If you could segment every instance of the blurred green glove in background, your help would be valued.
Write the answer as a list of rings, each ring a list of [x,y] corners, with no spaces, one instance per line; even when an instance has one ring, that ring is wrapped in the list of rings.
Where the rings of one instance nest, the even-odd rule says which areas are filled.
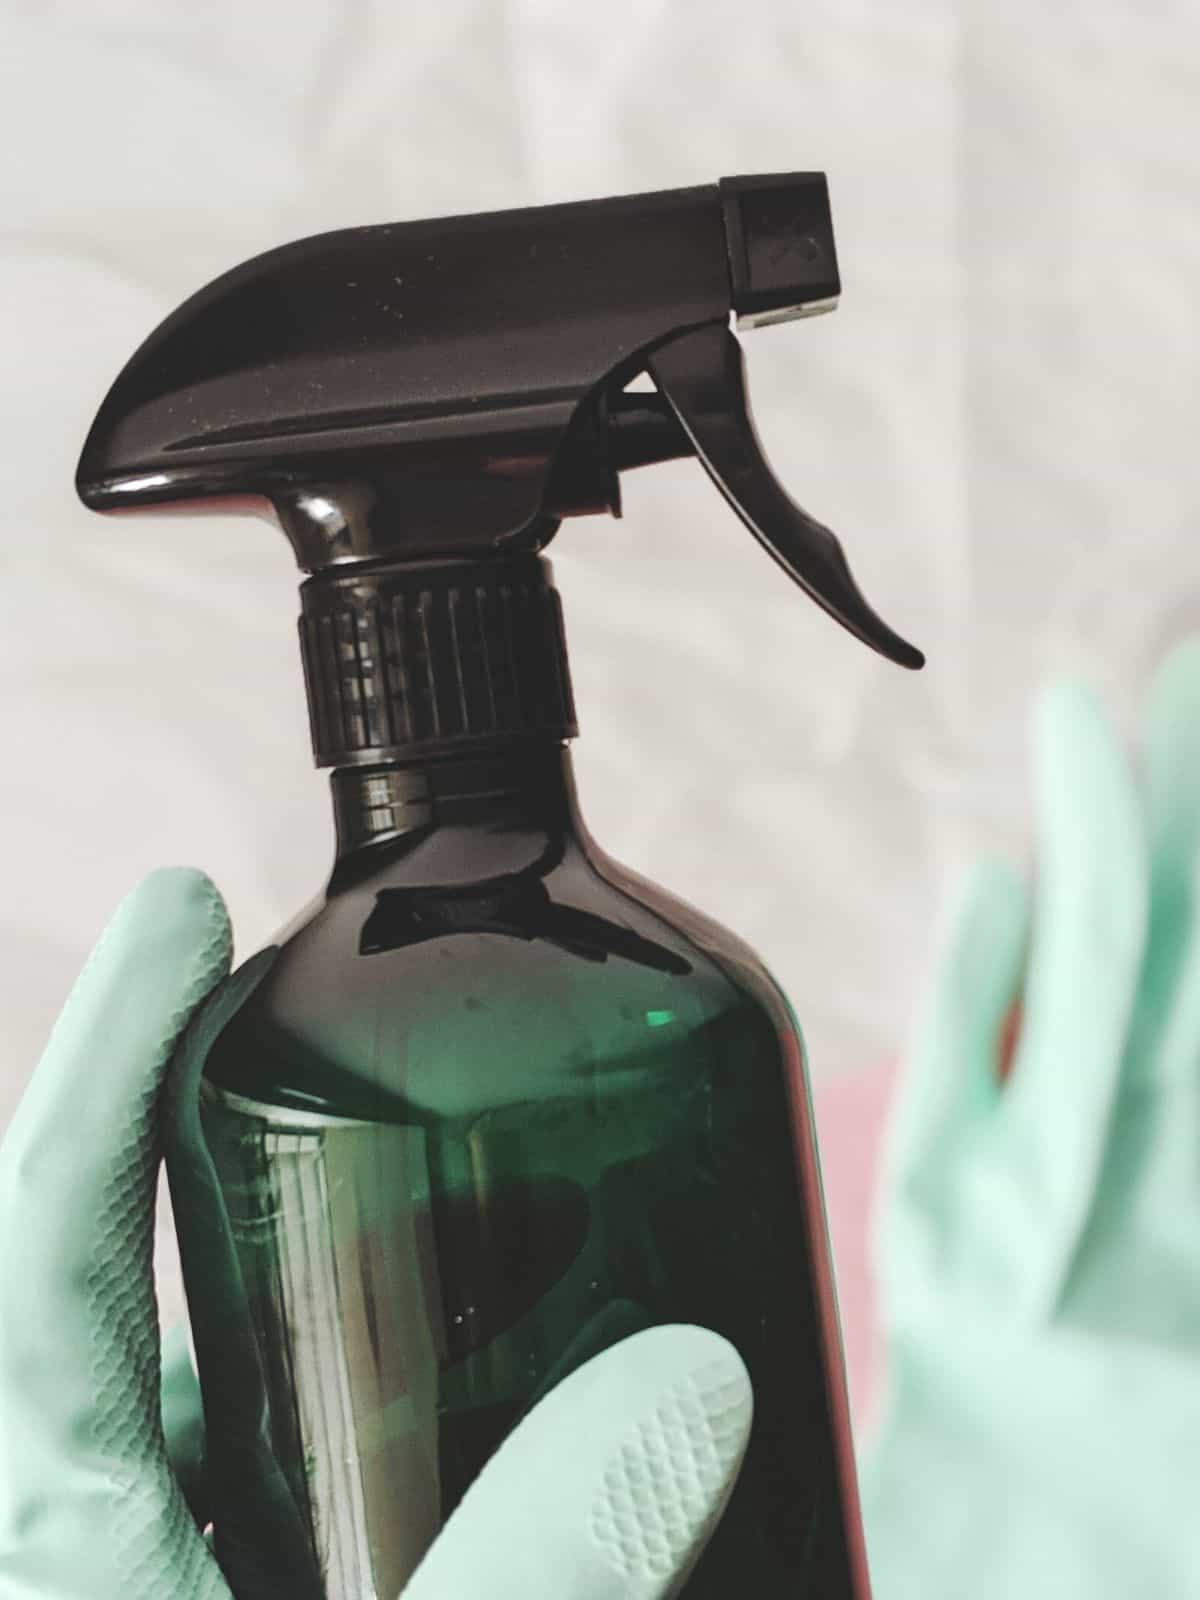
[[[171,870],[153,874],[124,901],[80,976],[0,1149],[0,1600],[231,1600],[300,1600],[308,1592],[302,1560],[293,1581],[272,1586],[254,1539],[237,1529],[224,1573],[201,1531],[210,1506],[235,1503],[204,1471],[218,1460],[247,1473],[237,1492],[257,1496],[258,1522],[285,1539],[290,1517],[277,1483],[254,1481],[264,1462],[261,1415],[244,1417],[234,1451],[207,1450],[197,1388],[180,1339],[160,1397],[160,1352],[152,1257],[155,1193],[163,1143],[183,1151],[180,1183],[204,1187],[204,1152],[188,1140],[189,1107],[210,1034],[273,959],[267,952],[227,979],[232,943],[226,909],[213,885],[198,872]],[[706,1330],[653,1328],[610,1349],[565,1380],[517,1429],[473,1487],[405,1591],[409,1600],[519,1600],[652,1600],[675,1593],[725,1504],[744,1451],[752,1411],[748,1377],[732,1346]],[[253,1364],[232,1338],[212,1358],[225,1366],[220,1399],[226,1404],[254,1397]],[[220,1327],[237,1328],[232,1299],[214,1305],[201,1334],[212,1350]],[[232,1260],[216,1228],[210,1244],[215,1299]]]
[[[1132,1600],[1173,1600],[1200,1591],[1200,1523],[1194,1513],[1195,1468],[1200,1450],[1200,684],[1200,642],[1189,641],[1166,661],[1151,688],[1140,760],[1131,764],[1097,699],[1073,680],[1051,684],[1035,709],[1034,758],[1038,831],[1033,887],[1002,861],[981,863],[963,890],[907,1066],[890,1140],[876,1237],[887,1370],[886,1405],[864,1463],[864,1499],[876,1600]],[[1000,1081],[1005,1024],[1019,1005],[1020,1026],[1009,1078]]]

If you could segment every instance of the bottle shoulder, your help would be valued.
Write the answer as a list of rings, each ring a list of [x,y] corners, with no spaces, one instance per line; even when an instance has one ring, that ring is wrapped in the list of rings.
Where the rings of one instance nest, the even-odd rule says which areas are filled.
[[[682,934],[692,948],[700,952],[726,975],[727,979],[750,994],[774,1007],[778,1005],[788,1008],[786,997],[761,957],[746,940],[697,906],[622,863],[593,842],[588,852],[590,863],[597,877],[624,899],[643,906]]]
[[[213,1049],[206,1076],[225,1089],[303,1104],[344,1105],[354,1114],[376,1114],[390,1098],[469,1106],[478,1094],[543,1095],[554,1084],[686,1069],[716,1049],[753,1056],[776,1054],[777,1037],[792,1027],[786,1004],[757,956],[729,930],[618,863],[590,843],[571,837],[556,841],[521,869],[458,881],[426,881],[418,851],[403,859],[386,851],[333,884],[289,929],[271,972]]]

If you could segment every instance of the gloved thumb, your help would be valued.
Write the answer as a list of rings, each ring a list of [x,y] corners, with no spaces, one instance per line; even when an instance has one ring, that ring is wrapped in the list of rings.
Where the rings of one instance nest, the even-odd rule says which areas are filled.
[[[195,1531],[167,1463],[159,1405],[159,1346],[152,1249],[159,1148],[158,1094],[175,1045],[193,1010],[228,969],[232,938],[220,894],[202,874],[182,869],[154,872],[122,903],[74,987],[0,1150],[0,1495],[0,1592],[10,1594],[9,1571],[36,1575],[36,1591],[63,1600],[109,1591],[137,1600],[185,1594],[192,1600],[225,1592],[211,1557]]]

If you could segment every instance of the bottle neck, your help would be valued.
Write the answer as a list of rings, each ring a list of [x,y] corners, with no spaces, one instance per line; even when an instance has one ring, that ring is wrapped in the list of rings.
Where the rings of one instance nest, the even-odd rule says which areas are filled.
[[[435,760],[337,769],[330,775],[337,839],[337,869],[342,871],[350,857],[406,840],[412,845],[441,834],[463,877],[490,876],[498,870],[520,870],[549,842],[582,835],[569,747],[558,739],[514,741],[489,753]]]

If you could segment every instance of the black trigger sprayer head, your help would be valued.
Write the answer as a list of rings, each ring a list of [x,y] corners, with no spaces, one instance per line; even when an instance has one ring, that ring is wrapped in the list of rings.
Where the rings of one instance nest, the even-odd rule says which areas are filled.
[[[619,473],[658,461],[695,454],[755,538],[813,599],[864,642],[905,667],[920,667],[924,657],[876,616],[856,587],[836,537],[791,500],[764,459],[751,419],[739,344],[729,325],[755,327],[832,308],[840,288],[826,180],[819,172],[728,178],[714,185],[492,213],[355,228],[302,239],[245,262],[192,295],[152,333],[114,382],[86,438],[76,488],[89,508],[106,511],[177,505],[227,510],[232,499],[275,514],[305,572],[343,584],[406,568],[500,571],[496,564],[535,558],[567,517],[620,510]],[[657,393],[627,389],[639,373],[649,373]]]

